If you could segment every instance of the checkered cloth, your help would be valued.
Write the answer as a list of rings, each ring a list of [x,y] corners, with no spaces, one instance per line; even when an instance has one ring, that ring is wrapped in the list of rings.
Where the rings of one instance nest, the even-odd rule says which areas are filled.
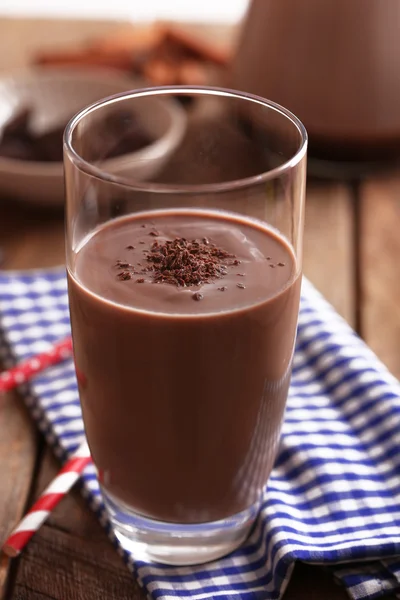
[[[151,597],[159,599],[277,599],[282,595],[289,581],[296,560],[317,564],[332,570],[334,576],[345,585],[353,599],[376,598],[391,592],[400,594],[400,386],[371,352],[308,282],[304,282],[294,369],[280,453],[263,498],[262,510],[250,537],[242,547],[227,557],[204,566],[177,568],[143,563],[119,547],[119,551]],[[46,349],[52,343],[70,332],[65,274],[62,270],[22,273],[0,273],[0,323],[3,340],[1,350],[6,366]],[[83,439],[84,435],[73,364],[70,360],[45,372],[21,390],[34,419],[59,456],[65,459]],[[89,465],[83,476],[83,491],[102,523],[112,534],[104,509],[94,469]]]

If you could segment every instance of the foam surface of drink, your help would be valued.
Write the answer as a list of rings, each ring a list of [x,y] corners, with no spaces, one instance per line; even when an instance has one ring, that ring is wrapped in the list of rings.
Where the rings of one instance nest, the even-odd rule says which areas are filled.
[[[239,217],[223,213],[210,213],[199,211],[159,211],[115,220],[97,230],[78,253],[76,261],[75,276],[87,289],[105,299],[127,307],[154,312],[173,314],[195,314],[229,310],[260,302],[279,293],[296,275],[295,261],[292,249],[283,238],[257,221],[243,220]],[[155,240],[161,244],[166,240],[173,240],[179,237],[189,240],[206,238],[210,242],[235,256],[239,264],[228,268],[225,277],[198,286],[184,287],[154,284],[151,273],[139,273],[149,265],[147,258],[150,249]],[[133,264],[138,272],[137,276],[125,281],[118,280],[116,266],[117,262]],[[202,303],[193,303],[192,296],[195,291],[203,295]],[[137,281],[143,277],[145,281],[138,285]],[[227,288],[221,293],[220,287]]]

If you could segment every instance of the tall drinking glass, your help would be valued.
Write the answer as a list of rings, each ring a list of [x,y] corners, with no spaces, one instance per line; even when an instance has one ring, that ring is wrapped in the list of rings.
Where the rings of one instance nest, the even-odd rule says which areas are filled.
[[[203,563],[234,550],[245,538],[256,518],[265,484],[276,457],[290,379],[300,297],[307,135],[301,122],[284,108],[258,97],[222,89],[174,87],[139,90],[105,99],[87,108],[72,119],[65,132],[66,230],[67,268],[76,371],[86,433],[110,518],[120,542],[142,558],[173,564]]]

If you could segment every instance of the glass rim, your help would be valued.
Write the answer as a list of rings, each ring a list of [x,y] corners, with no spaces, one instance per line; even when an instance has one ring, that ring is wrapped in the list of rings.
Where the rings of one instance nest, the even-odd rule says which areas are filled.
[[[308,141],[308,137],[306,129],[302,122],[290,111],[277,103],[249,93],[222,87],[206,86],[171,85],[170,86],[145,87],[112,95],[95,102],[84,108],[71,118],[65,129],[63,137],[64,159],[66,155],[73,165],[83,173],[104,182],[118,185],[137,191],[164,193],[191,194],[207,193],[228,191],[251,187],[277,178],[298,165],[306,155]],[[124,100],[150,96],[173,95],[173,94],[188,95],[204,95],[234,98],[239,100],[248,101],[267,107],[285,117],[297,130],[300,136],[299,146],[293,156],[277,167],[249,177],[210,184],[185,184],[142,182],[142,181],[114,175],[84,159],[75,149],[72,142],[73,133],[80,122],[84,120],[86,116],[110,104]]]

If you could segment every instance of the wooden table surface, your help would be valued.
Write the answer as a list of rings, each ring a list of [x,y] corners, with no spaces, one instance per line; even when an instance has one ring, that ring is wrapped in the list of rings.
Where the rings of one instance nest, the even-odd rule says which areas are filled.
[[[400,378],[400,227],[400,171],[378,175],[371,174],[362,180],[332,182],[309,180],[307,194],[304,262],[306,275],[367,342],[392,372]],[[0,599],[29,600],[140,600],[144,596],[77,491],[73,491],[58,507],[18,560],[11,561],[0,555]],[[17,394],[10,394],[1,402],[0,419],[0,544],[36,496],[55,475],[58,465],[34,427]],[[1,268],[10,269],[51,266],[62,263],[64,252],[62,211],[49,212],[0,199],[0,245],[3,255]],[[23,21],[0,19],[0,70],[26,65],[31,49],[57,43],[72,43],[118,26],[110,23]],[[339,600],[347,597],[344,591],[333,583],[332,578],[317,567],[298,565],[285,595],[285,600]]]

